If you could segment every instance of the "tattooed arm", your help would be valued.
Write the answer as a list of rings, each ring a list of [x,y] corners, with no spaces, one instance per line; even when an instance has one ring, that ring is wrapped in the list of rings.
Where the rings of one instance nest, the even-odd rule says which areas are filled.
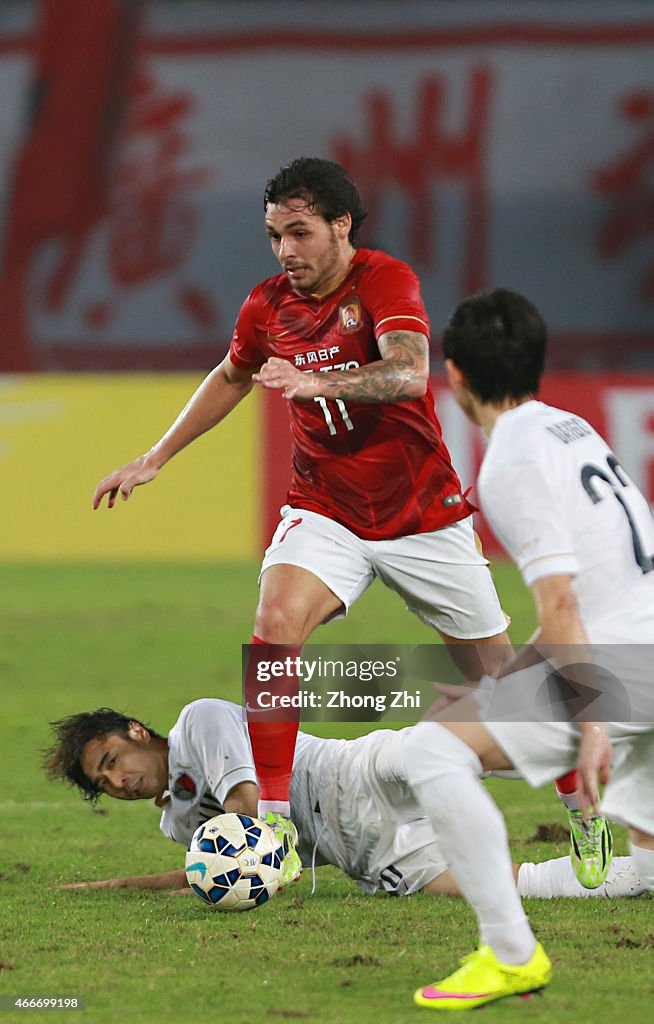
[[[269,389],[282,389],[286,399],[307,400],[320,397],[372,403],[399,402],[421,397],[425,394],[429,375],[429,353],[428,340],[424,334],[410,331],[389,331],[380,336],[378,343],[381,359],[360,367],[339,371],[304,373],[284,359],[270,358],[252,378]]]

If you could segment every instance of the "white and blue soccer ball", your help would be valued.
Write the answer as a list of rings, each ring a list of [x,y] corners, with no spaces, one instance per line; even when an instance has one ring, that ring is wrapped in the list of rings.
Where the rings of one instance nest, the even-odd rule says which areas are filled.
[[[189,885],[204,902],[220,911],[241,911],[253,909],[265,903],[276,893],[281,880],[284,854],[283,849],[272,828],[263,820],[240,813],[229,813],[216,816],[199,826],[193,835],[186,857],[185,871]]]

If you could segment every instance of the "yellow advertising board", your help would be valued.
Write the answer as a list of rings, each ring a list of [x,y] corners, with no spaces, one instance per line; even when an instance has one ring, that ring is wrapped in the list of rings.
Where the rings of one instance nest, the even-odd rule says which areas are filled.
[[[202,374],[88,374],[0,376],[0,465],[2,472],[0,560],[207,560],[252,558],[259,554],[260,494],[259,473],[260,397],[255,391],[221,424],[176,456],[153,483],[135,490],[128,502],[119,501],[113,510],[92,510],[91,499],[96,483],[106,474],[148,449],[170,425],[200,381]]]

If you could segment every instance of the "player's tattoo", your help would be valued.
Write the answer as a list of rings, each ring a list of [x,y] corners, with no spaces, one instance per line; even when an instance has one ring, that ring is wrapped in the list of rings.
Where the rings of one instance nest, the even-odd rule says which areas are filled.
[[[429,371],[429,352],[427,338],[421,333],[406,331],[390,331],[381,336],[378,343],[382,357],[380,361],[344,371],[333,371],[320,375],[320,388],[323,397],[370,403],[399,402],[415,398],[427,380]]]

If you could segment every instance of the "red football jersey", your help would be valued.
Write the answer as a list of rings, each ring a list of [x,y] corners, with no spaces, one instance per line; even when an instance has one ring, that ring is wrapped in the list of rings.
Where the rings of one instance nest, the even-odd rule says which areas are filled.
[[[373,404],[320,398],[289,401],[293,462],[288,504],[314,511],[338,521],[363,539],[380,540],[434,530],[467,517],[474,510],[461,493],[461,486],[443,442],[430,388],[424,397],[403,402]],[[257,369],[271,356],[280,357],[309,372],[326,372],[358,367],[381,359],[376,340],[391,329],[417,331],[429,336],[429,324],[422,300],[418,279],[409,266],[380,251],[358,249],[346,277],[337,289],[321,298],[296,292],[284,273],[263,282],[250,293],[239,313],[230,348],[231,360],[240,369]]]

